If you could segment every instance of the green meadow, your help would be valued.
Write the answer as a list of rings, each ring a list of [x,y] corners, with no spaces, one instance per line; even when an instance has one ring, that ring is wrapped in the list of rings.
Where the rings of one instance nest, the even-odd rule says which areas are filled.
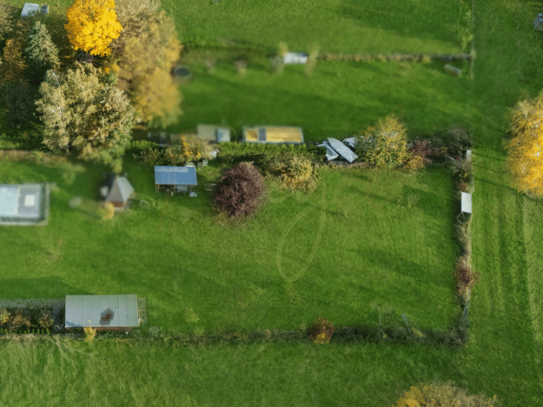
[[[419,345],[254,343],[249,345],[176,348],[173,344],[150,346],[98,338],[94,343],[48,339],[27,343],[0,340],[0,405],[177,406],[300,406],[327,405],[392,406],[403,390],[422,382],[451,380],[473,392],[501,398],[505,406],[538,406],[543,404],[541,269],[539,250],[543,206],[511,189],[502,141],[508,136],[507,113],[516,102],[538,94],[543,87],[542,33],[532,29],[540,4],[521,0],[480,0],[473,2],[371,1],[256,2],[222,0],[218,1],[164,2],[164,7],[176,20],[182,37],[214,41],[224,39],[274,48],[282,40],[294,51],[318,41],[323,52],[365,53],[414,52],[458,53],[461,41],[454,33],[466,9],[473,9],[475,59],[472,79],[466,64],[461,79],[444,75],[442,64],[354,63],[319,62],[312,76],[306,78],[301,67],[286,67],[282,75],[272,76],[264,63],[250,63],[245,76],[238,76],[233,66],[219,62],[211,75],[199,61],[190,61],[195,79],[182,87],[184,113],[174,130],[186,130],[202,122],[227,124],[238,130],[245,124],[290,124],[303,126],[307,140],[349,136],[393,111],[401,117],[413,137],[441,132],[456,124],[468,128],[473,136],[475,192],[473,197],[472,262],[482,278],[470,297],[470,342],[458,349]],[[347,172],[324,171],[317,190],[311,195],[280,193],[272,189],[269,202],[256,217],[240,226],[216,221],[205,192],[199,189],[197,198],[154,196],[151,171],[136,166],[129,157],[124,165],[138,193],[148,204],[101,224],[89,216],[103,169],[75,164],[55,168],[39,163],[0,162],[0,181],[56,181],[60,189],[52,195],[51,223],[45,228],[0,228],[0,296],[10,298],[134,292],[148,299],[150,321],[166,330],[215,329],[225,326],[292,329],[323,314],[338,326],[355,322],[375,324],[370,302],[392,305],[421,326],[445,327],[455,315],[453,269],[456,252],[451,238],[455,212],[452,180],[445,169],[430,168],[415,175],[362,170]],[[248,306],[253,297],[284,305],[301,301],[301,307]],[[312,259],[304,274],[287,286],[276,263],[279,252],[283,274],[293,277]],[[184,311],[189,305],[200,318],[198,324],[185,322]],[[221,169],[213,166],[200,173],[201,181],[215,178]],[[82,207],[75,211],[67,204],[73,195],[85,197]],[[344,294],[353,292],[364,300],[357,303]],[[209,293],[214,309],[202,306]],[[315,292],[325,301],[307,301]],[[312,258],[317,231],[323,230]]]
[[[301,324],[310,325],[317,315],[325,315],[339,325],[378,324],[377,314],[372,311],[372,303],[393,306],[419,326],[447,328],[460,310],[454,301],[454,280],[452,276],[456,250],[453,238],[454,209],[452,177],[447,169],[436,168],[413,174],[377,170],[323,171],[318,189],[311,194],[282,192],[271,186],[268,201],[255,218],[241,224],[223,221],[212,213],[212,198],[201,185],[220,176],[220,167],[209,167],[199,172],[198,198],[155,194],[152,169],[130,163],[124,167],[138,195],[132,209],[106,223],[92,217],[92,209],[102,177],[101,169],[66,163],[55,169],[37,163],[3,162],[0,168],[0,183],[39,181],[56,182],[59,190],[52,192],[49,226],[42,228],[1,228],[3,271],[0,297],[62,297],[68,294],[136,294],[147,299],[150,324],[170,332],[192,332],[196,327],[211,332],[226,328],[252,330],[259,328],[297,329]],[[189,307],[199,316],[199,323],[186,322],[184,315]],[[85,199],[80,207],[72,209],[68,203],[76,195]]]

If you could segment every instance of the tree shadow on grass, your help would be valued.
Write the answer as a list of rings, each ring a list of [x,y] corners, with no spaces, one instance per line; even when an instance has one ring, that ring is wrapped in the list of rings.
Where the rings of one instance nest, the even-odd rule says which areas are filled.
[[[0,279],[0,298],[20,298],[24,299],[37,298],[62,298],[68,295],[89,295],[93,293],[72,286],[68,284],[62,279],[58,277],[49,277],[45,278],[17,279]]]

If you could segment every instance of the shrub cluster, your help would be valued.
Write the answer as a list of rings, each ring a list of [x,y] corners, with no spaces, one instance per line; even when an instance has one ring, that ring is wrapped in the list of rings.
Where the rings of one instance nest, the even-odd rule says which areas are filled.
[[[47,330],[51,328],[54,322],[51,309],[47,308],[4,308],[0,310],[0,329],[6,329],[15,332],[27,332],[40,329]]]
[[[280,188],[287,188],[293,191],[295,190],[312,191],[316,189],[319,174],[311,161],[307,158],[294,155],[291,155],[280,158],[274,158],[267,162],[265,167],[266,174],[274,179],[278,180],[280,184]]]
[[[457,387],[452,381],[444,383],[440,383],[422,384],[417,386],[413,386],[401,396],[397,402],[396,407],[435,407],[439,406],[462,407],[496,407],[502,404],[496,397],[489,398],[482,394],[478,395],[474,395],[470,394],[464,389]]]
[[[316,322],[314,322],[309,330],[309,338],[313,340],[316,344],[325,344],[329,343],[334,333],[335,328],[333,323],[319,316]]]
[[[139,154],[134,154],[135,158],[139,160],[145,165],[153,166],[158,165],[176,166],[183,165],[187,163],[211,158],[213,148],[207,140],[203,140],[194,135],[180,135],[170,138],[169,145],[165,148],[160,148],[157,144],[143,140],[144,141],[133,142],[129,148],[134,152],[139,152]]]
[[[262,204],[262,200],[265,190],[264,180],[257,168],[250,163],[241,163],[226,171],[222,176],[216,188],[215,201],[220,210],[224,212],[231,217],[237,218],[253,214],[258,207]]]

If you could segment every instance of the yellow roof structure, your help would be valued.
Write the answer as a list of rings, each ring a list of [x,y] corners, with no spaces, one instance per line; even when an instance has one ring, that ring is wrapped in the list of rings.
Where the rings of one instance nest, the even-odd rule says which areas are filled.
[[[299,127],[275,126],[257,126],[253,127],[243,127],[243,141],[251,143],[263,143],[286,144],[302,144],[304,141],[302,129]]]

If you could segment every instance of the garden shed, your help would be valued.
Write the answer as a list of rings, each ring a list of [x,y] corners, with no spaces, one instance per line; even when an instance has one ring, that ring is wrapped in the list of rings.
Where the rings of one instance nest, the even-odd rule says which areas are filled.
[[[92,327],[98,330],[128,330],[139,325],[137,295],[66,295],[65,318],[65,328],[73,328]]]
[[[213,125],[198,124],[197,129],[197,137],[200,139],[209,141],[211,143],[215,143],[230,142],[230,130],[228,127],[224,127]]]
[[[155,189],[157,192],[161,190],[167,190],[172,192],[190,192],[197,184],[196,168],[192,166],[179,167],[175,166],[154,166],[155,174]]]
[[[23,10],[22,8],[21,18],[23,19],[30,18],[32,15],[37,14],[40,12],[40,6],[39,4],[29,3],[24,3]]]
[[[116,211],[122,211],[126,209],[129,199],[133,197],[134,193],[134,189],[126,177],[124,176],[113,175],[108,177],[102,185],[100,189],[100,194],[107,202],[111,202],[115,208]]]
[[[282,144],[302,144],[304,140],[302,128],[298,127],[278,126],[255,126],[253,127],[243,127],[242,141],[249,143],[259,143]]]
[[[49,189],[45,184],[33,183],[25,184],[0,184],[0,225],[38,225],[47,223],[49,208]]]

